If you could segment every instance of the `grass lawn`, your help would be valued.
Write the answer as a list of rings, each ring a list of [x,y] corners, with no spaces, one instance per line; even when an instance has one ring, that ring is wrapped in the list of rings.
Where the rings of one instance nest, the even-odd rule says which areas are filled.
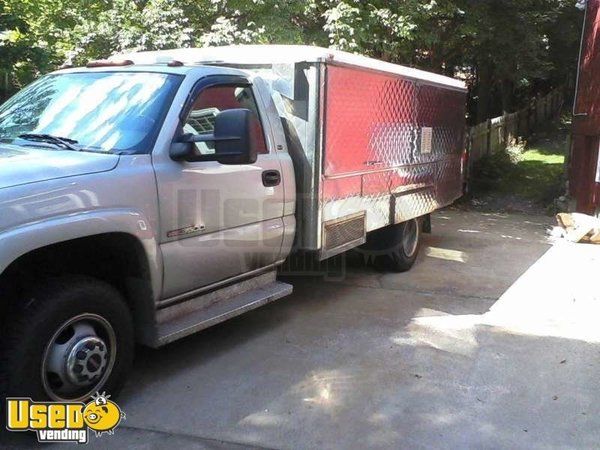
[[[500,180],[498,191],[505,194],[513,194],[528,199],[543,203],[551,202],[556,197],[561,196],[564,183],[564,175],[565,149],[542,142],[533,145],[522,154],[519,159]]]
[[[511,197],[532,202],[544,208],[552,204],[553,200],[564,194],[565,178],[565,158],[568,148],[569,123],[563,122],[557,126],[556,124],[539,133],[532,139],[525,150],[513,149],[507,152],[502,152],[484,158],[475,164],[473,176],[473,194],[476,198],[481,195],[498,198],[503,197]]]

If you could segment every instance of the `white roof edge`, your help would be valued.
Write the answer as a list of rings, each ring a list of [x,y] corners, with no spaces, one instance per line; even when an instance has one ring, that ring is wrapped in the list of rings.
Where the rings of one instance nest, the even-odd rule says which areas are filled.
[[[457,89],[467,89],[463,81],[449,77],[417,69],[381,61],[371,58],[342,51],[313,46],[295,45],[235,45],[230,46],[195,48],[188,48],[130,53],[115,54],[109,59],[129,59],[138,64],[149,64],[164,63],[174,59],[187,64],[218,63],[248,65],[293,63],[300,62],[336,62],[399,75],[440,85],[448,86]]]

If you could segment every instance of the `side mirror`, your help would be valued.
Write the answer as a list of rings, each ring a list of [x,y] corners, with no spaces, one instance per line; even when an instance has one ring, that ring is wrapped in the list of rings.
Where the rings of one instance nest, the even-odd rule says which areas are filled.
[[[253,113],[247,109],[232,109],[220,112],[215,118],[214,134],[183,134],[178,141],[172,145],[170,152],[171,158],[177,161],[195,162],[202,161],[216,161],[222,164],[237,165],[256,163],[257,154],[255,134],[259,129],[253,126]],[[198,142],[214,142],[215,150],[214,154],[201,154],[194,144]]]

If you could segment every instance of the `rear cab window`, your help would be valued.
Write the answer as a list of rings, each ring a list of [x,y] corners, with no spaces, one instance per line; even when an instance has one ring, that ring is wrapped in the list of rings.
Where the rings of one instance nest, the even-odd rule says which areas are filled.
[[[256,140],[255,144],[258,154],[267,154],[268,152],[263,128],[255,97],[250,86],[230,84],[207,87],[201,91],[194,101],[183,127],[183,133],[202,134],[210,134],[214,132],[215,117],[222,111],[233,109],[249,109],[252,113],[252,125],[257,131],[253,134]],[[200,153],[208,155],[215,152],[213,142],[199,142],[195,144]]]

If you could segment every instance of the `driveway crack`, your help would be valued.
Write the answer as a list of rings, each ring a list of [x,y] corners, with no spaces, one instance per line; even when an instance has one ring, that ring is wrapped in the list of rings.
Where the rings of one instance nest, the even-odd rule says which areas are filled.
[[[145,427],[141,427],[121,424],[118,429],[126,429],[135,431],[155,433],[170,436],[178,436],[202,442],[217,444],[225,447],[223,448],[238,448],[260,450],[281,450],[275,447],[267,447],[259,445],[215,438],[200,436],[193,434],[178,432],[168,431]]]

